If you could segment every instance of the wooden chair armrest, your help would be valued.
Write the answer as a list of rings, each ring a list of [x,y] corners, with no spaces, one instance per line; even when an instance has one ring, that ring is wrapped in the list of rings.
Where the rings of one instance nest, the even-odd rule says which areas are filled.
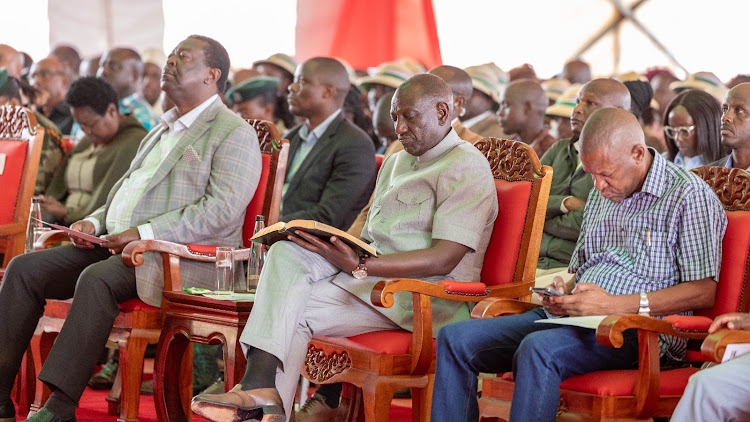
[[[623,338],[622,333],[628,329],[637,329],[640,331],[652,332],[656,334],[663,334],[691,339],[703,339],[707,336],[707,331],[701,330],[684,330],[676,329],[670,322],[660,319],[633,314],[626,315],[609,315],[600,323],[596,331],[597,340],[602,345],[619,348],[623,343]]]
[[[702,356],[711,361],[720,362],[722,361],[727,345],[738,343],[750,343],[750,330],[734,330],[726,328],[710,334],[706,337],[701,346],[701,350]]]
[[[379,281],[374,287],[371,293],[371,300],[374,305],[382,307],[392,307],[394,303],[393,294],[402,291],[412,292],[443,299],[468,302],[480,302],[483,298],[494,297],[516,298],[529,295],[529,287],[533,286],[533,282],[523,283],[511,283],[504,285],[486,287],[483,283],[471,282],[461,282],[448,280],[438,283],[433,283],[414,279],[392,278]],[[470,288],[461,288],[461,284],[470,285]],[[476,288],[482,285],[482,289]]]
[[[34,249],[38,250],[50,248],[61,242],[69,241],[70,239],[66,233],[61,230],[50,230],[42,233],[37,239],[34,244]]]
[[[23,222],[13,222],[9,223],[0,225],[0,236],[5,236],[17,234],[26,232],[27,227],[27,223]]]
[[[481,300],[474,308],[471,313],[471,319],[496,317],[499,316],[523,313],[541,306],[539,305],[519,300],[499,297],[492,297]]]
[[[186,245],[160,240],[140,240],[129,243],[124,249],[122,253],[123,262],[128,266],[136,267],[144,263],[143,253],[148,252],[159,252],[162,256],[164,272],[164,291],[169,291],[178,292],[182,291],[180,268],[179,264],[180,258],[184,258],[204,262],[215,262],[215,255],[211,254],[196,252],[192,250]],[[234,260],[239,261],[249,259],[251,249],[235,249]]]
[[[631,314],[627,315],[609,315],[598,326],[596,332],[597,340],[600,344],[612,347],[620,347],[624,344],[623,333],[626,329],[637,329],[638,335],[639,360],[638,375],[633,394],[636,398],[636,414],[640,418],[647,418],[657,407],[660,395],[660,354],[658,340],[658,334],[664,334],[692,339],[703,339],[707,335],[707,331],[697,330],[685,330],[675,329],[670,322],[650,317]]]

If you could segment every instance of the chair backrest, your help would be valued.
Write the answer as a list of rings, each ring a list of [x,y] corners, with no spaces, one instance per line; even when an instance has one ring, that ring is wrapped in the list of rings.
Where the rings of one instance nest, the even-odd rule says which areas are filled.
[[[708,309],[697,311],[694,314],[714,318],[719,315],[732,312],[750,312],[750,300],[747,295],[750,284],[750,173],[740,169],[732,169],[717,167],[700,167],[692,170],[707,183],[715,191],[725,210],[728,222],[726,232],[722,242],[722,250],[721,267],[714,306]]]
[[[495,179],[499,206],[498,216],[495,222],[481,272],[481,281],[489,286],[499,285],[515,282],[534,282],[552,175],[552,168],[541,164],[536,154],[531,147],[521,142],[494,138],[483,138],[473,144],[487,157]]]
[[[278,131],[273,123],[262,120],[246,120],[256,131],[260,145],[262,161],[262,169],[258,185],[254,195],[247,207],[245,219],[243,226],[243,243],[246,248],[251,246],[250,238],[252,238],[256,215],[263,215],[267,226],[278,222],[280,211],[281,197],[284,181],[289,150],[289,141],[281,139]]]
[[[0,245],[0,253],[4,255],[1,268],[5,268],[13,257],[23,253],[25,241],[26,226],[28,221],[31,198],[34,193],[40,156],[43,143],[44,129],[37,124],[34,114],[29,110],[19,106],[3,105],[0,109],[0,230],[5,236]]]

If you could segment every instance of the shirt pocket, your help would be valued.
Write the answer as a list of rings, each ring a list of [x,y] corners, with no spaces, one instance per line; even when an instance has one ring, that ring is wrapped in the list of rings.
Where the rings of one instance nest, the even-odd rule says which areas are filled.
[[[673,254],[669,244],[668,232],[643,228],[636,231],[630,238],[628,244],[630,254],[633,260],[634,272],[647,279],[651,279],[655,281],[662,281],[673,277],[675,271]]]
[[[397,192],[396,197],[394,212],[391,217],[394,223],[393,228],[399,231],[425,231],[426,221],[432,219],[432,193],[428,191],[408,191],[404,190]]]

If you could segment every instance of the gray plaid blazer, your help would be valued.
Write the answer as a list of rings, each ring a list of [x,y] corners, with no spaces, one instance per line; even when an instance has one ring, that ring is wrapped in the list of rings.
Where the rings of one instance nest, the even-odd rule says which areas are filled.
[[[260,177],[261,159],[257,135],[252,127],[228,109],[220,99],[216,99],[194,122],[159,167],[133,211],[131,228],[150,222],[156,239],[182,243],[208,244],[237,247],[241,245],[241,233],[246,207],[253,195]],[[140,299],[152,306],[160,306],[163,287],[163,271],[160,256],[152,252],[144,255],[145,263],[136,268],[137,291]],[[107,203],[88,217],[98,219],[101,228],[105,227],[107,212],[115,193],[130,174],[141,165],[145,157],[157,143],[166,129],[158,124],[143,140],[129,169],[108,194]],[[212,288],[215,277],[214,265],[210,263],[181,261],[182,286]]]

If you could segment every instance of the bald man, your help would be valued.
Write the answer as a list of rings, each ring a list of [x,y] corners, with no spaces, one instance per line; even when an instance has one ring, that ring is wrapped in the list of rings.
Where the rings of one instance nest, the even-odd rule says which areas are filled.
[[[444,80],[451,89],[453,96],[453,110],[451,116],[451,124],[461,139],[473,143],[484,137],[463,126],[460,119],[466,112],[466,102],[472,97],[473,87],[471,77],[462,69],[452,66],[443,65],[430,70],[429,73],[437,76]]]
[[[245,377],[230,393],[219,395],[200,395],[193,400],[193,411],[214,421],[243,420],[252,415],[259,420],[261,412],[283,414],[281,404],[289,416],[308,341],[313,336],[351,336],[372,331],[403,328],[412,331],[411,296],[395,297],[397,304],[391,308],[376,308],[370,302],[370,291],[381,278],[409,276],[432,282],[447,278],[462,281],[478,280],[482,261],[497,212],[497,200],[493,177],[487,161],[478,150],[458,137],[450,125],[452,94],[450,88],[437,75],[421,74],[409,79],[397,89],[390,108],[396,131],[405,149],[386,159],[380,172],[373,209],[362,237],[378,250],[378,258],[361,258],[335,237],[328,243],[305,234],[272,245],[262,274],[254,306],[241,339],[248,348],[248,363]],[[432,299],[433,324],[437,327],[470,317],[467,304]]]
[[[576,59],[568,62],[564,65],[563,72],[563,78],[567,80],[572,84],[577,83],[584,84],[592,80],[589,64],[581,60]]]
[[[342,109],[350,84],[346,70],[340,62],[330,58],[318,57],[307,61],[297,67],[294,82],[289,86],[288,101],[290,110],[294,115],[304,119],[304,123],[293,128],[283,137],[290,140],[290,150],[283,193],[280,220],[287,221],[298,219],[312,219],[345,230],[352,224],[360,210],[365,206],[372,192],[376,174],[373,142],[366,133],[345,119]]]
[[[574,135],[571,139],[563,139],[554,144],[541,158],[541,163],[553,167],[553,173],[538,263],[537,276],[558,272],[565,274],[580,232],[586,200],[593,186],[591,176],[583,169],[579,156],[579,137],[584,124],[592,113],[601,108],[610,107],[629,110],[631,97],[627,88],[621,82],[611,79],[597,79],[584,85],[578,93],[575,106],[570,117],[572,131]],[[544,286],[548,281],[538,280]]]
[[[498,373],[513,370],[515,383],[509,421],[555,421],[559,402],[559,384],[569,377],[597,371],[636,368],[638,359],[637,333],[627,331],[621,348],[606,347],[597,343],[595,330],[565,325],[540,324],[535,321],[568,316],[586,316],[616,314],[635,314],[661,316],[673,314],[690,315],[692,311],[713,305],[721,255],[722,238],[726,228],[726,216],[716,194],[697,176],[667,161],[653,149],[646,147],[642,130],[636,118],[626,109],[605,108],[594,112],[587,121],[581,134],[581,158],[584,169],[594,177],[595,187],[588,198],[581,233],[569,268],[576,276],[576,287],[570,291],[560,282],[548,286],[563,296],[542,296],[543,306],[519,315],[464,321],[444,327],[438,334],[436,370],[431,422],[477,421],[478,417],[476,394],[478,372]],[[660,346],[666,358],[682,359],[687,342],[667,337]]]
[[[113,86],[119,97],[120,114],[131,114],[149,131],[159,124],[159,118],[141,93],[141,82],[144,70],[144,65],[140,56],[136,51],[129,48],[114,48],[102,57],[96,76],[102,77]]]
[[[548,99],[544,90],[538,82],[528,79],[521,79],[510,83],[504,92],[498,112],[499,119],[504,132],[509,135],[515,135],[515,138],[527,144],[533,148],[538,157],[542,157],[545,152],[558,140],[549,134],[549,128],[545,127],[544,120],[546,109],[548,105]]]
[[[24,58],[16,49],[6,44],[0,44],[0,67],[4,67],[8,70],[8,75],[16,78],[20,78],[21,71],[24,66]]]
[[[70,82],[67,70],[63,62],[56,57],[50,56],[40,60],[32,65],[30,69],[29,79],[32,86],[41,91],[46,99],[45,103],[40,107],[40,111],[59,128],[62,133],[66,135],[70,134],[74,123],[70,108],[64,101]]]
[[[750,117],[750,83],[742,83],[737,85],[728,92],[722,106],[721,131],[721,142],[725,145],[731,148],[731,154],[711,164],[713,166],[732,168],[740,168],[750,171]]]

